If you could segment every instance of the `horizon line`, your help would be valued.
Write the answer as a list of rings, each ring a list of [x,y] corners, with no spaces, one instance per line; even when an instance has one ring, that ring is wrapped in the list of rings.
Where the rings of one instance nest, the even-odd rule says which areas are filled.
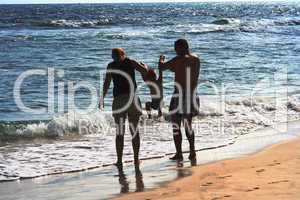
[[[206,0],[188,1],[190,0],[184,1],[185,0],[176,2],[168,0],[166,1],[154,1],[148,0],[150,1],[140,2],[135,1],[121,2],[77,2],[79,3],[71,2],[66,2],[62,3],[58,2],[38,3],[0,3],[0,5],[46,5],[50,4],[55,5],[55,4],[59,5],[68,4],[112,4],[143,4],[162,3],[227,3],[225,2],[230,3],[236,2],[243,3],[288,3],[295,2],[298,0],[215,0],[209,1],[211,0]]]

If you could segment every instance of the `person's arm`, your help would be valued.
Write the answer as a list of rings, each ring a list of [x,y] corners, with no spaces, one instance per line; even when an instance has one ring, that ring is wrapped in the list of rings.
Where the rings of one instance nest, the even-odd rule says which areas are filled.
[[[107,70],[105,74],[104,82],[103,85],[102,96],[100,97],[99,106],[100,109],[104,108],[104,99],[107,93],[110,86],[110,85],[112,78],[110,71],[109,73],[110,68],[108,64]]]
[[[142,63],[138,63],[137,61],[133,60],[131,60],[132,65],[136,70],[140,72],[143,77],[147,77],[146,76],[148,72],[148,66],[146,64]]]
[[[194,72],[193,72],[192,76],[196,77],[194,78],[191,79],[193,80],[191,84],[193,88],[196,88],[198,84],[200,76],[200,68],[201,62],[200,64],[200,60],[196,55],[194,62],[194,64],[193,64],[195,68]]]
[[[158,62],[159,69],[163,71],[165,70],[169,70],[173,71],[173,67],[177,59],[177,57],[174,58],[169,61],[165,62],[165,56],[161,55],[159,59],[159,64]]]
[[[199,57],[197,57],[196,62],[196,67],[197,71],[196,72],[198,78],[199,78],[201,67],[201,62]]]
[[[162,116],[162,112],[163,100],[163,72],[160,68],[159,70],[159,76],[158,80],[157,80],[160,92],[160,98],[159,100],[160,104],[158,110],[158,115],[159,117]]]

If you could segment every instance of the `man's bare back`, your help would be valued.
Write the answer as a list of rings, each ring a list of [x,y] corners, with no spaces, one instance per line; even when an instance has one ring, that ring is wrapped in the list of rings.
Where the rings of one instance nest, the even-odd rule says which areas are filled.
[[[177,56],[169,61],[165,63],[163,63],[163,58],[161,58],[160,62],[163,69],[168,69],[173,72],[175,73],[175,81],[182,90],[183,93],[193,92],[196,89],[198,81],[200,69],[200,60],[196,55],[190,54],[186,54],[188,55],[181,56]]]

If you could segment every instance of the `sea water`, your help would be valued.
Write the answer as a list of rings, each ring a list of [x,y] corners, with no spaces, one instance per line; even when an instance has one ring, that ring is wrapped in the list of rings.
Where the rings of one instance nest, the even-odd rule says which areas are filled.
[[[102,79],[101,74],[111,60],[110,54],[113,47],[123,47],[129,57],[143,62],[157,70],[158,55],[165,54],[168,60],[175,55],[173,48],[174,41],[179,38],[185,38],[189,41],[192,51],[201,58],[201,84],[198,88],[198,93],[201,97],[200,114],[195,119],[193,124],[196,131],[196,149],[200,150],[233,144],[240,136],[262,127],[276,127],[277,123],[299,119],[300,104],[299,91],[300,79],[299,60],[300,42],[300,6],[296,3],[157,3],[155,4],[79,4],[57,5],[0,5],[0,130],[0,180],[4,181],[35,177],[66,172],[78,171],[110,164],[115,161],[114,137],[115,131],[110,111],[112,96],[111,89],[105,103],[105,112],[99,112],[96,105],[87,113],[78,113],[67,103],[70,97],[67,87],[70,82],[76,85],[84,81],[94,87],[99,95]],[[141,121],[142,142],[140,155],[142,159],[162,157],[174,152],[172,130],[168,119],[147,120],[146,114]],[[21,90],[21,97],[24,105],[33,109],[48,109],[49,90],[48,75],[49,69],[55,71],[53,84],[54,98],[52,102],[54,111],[41,114],[31,114],[24,112],[17,106],[14,96],[14,88],[17,78],[28,70],[42,70],[47,75],[34,75],[24,80]],[[84,110],[95,101],[88,90],[80,87],[75,94],[75,106]],[[164,72],[164,80],[165,114],[174,87],[172,83],[174,76],[171,72]],[[149,100],[149,91],[137,72],[138,92],[143,104]],[[131,137],[127,132],[123,160],[132,161]],[[61,110],[58,99],[62,97],[65,104]],[[184,151],[188,150],[188,143],[184,141]]]

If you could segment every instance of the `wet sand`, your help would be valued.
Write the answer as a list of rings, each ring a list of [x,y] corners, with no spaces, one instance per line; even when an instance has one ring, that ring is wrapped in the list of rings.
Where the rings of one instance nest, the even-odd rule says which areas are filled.
[[[116,199],[133,199],[137,200],[141,199],[146,200],[161,199],[165,200],[174,199],[183,200],[206,199],[210,200],[227,199],[258,199],[263,200],[276,199],[280,200],[285,199],[292,200],[296,200],[300,199],[300,139],[294,139],[294,140],[272,146],[263,151],[250,156],[243,157],[238,159],[220,161],[215,163],[195,167],[191,168],[192,175],[179,179],[152,191],[138,193],[134,193],[122,196]]]

